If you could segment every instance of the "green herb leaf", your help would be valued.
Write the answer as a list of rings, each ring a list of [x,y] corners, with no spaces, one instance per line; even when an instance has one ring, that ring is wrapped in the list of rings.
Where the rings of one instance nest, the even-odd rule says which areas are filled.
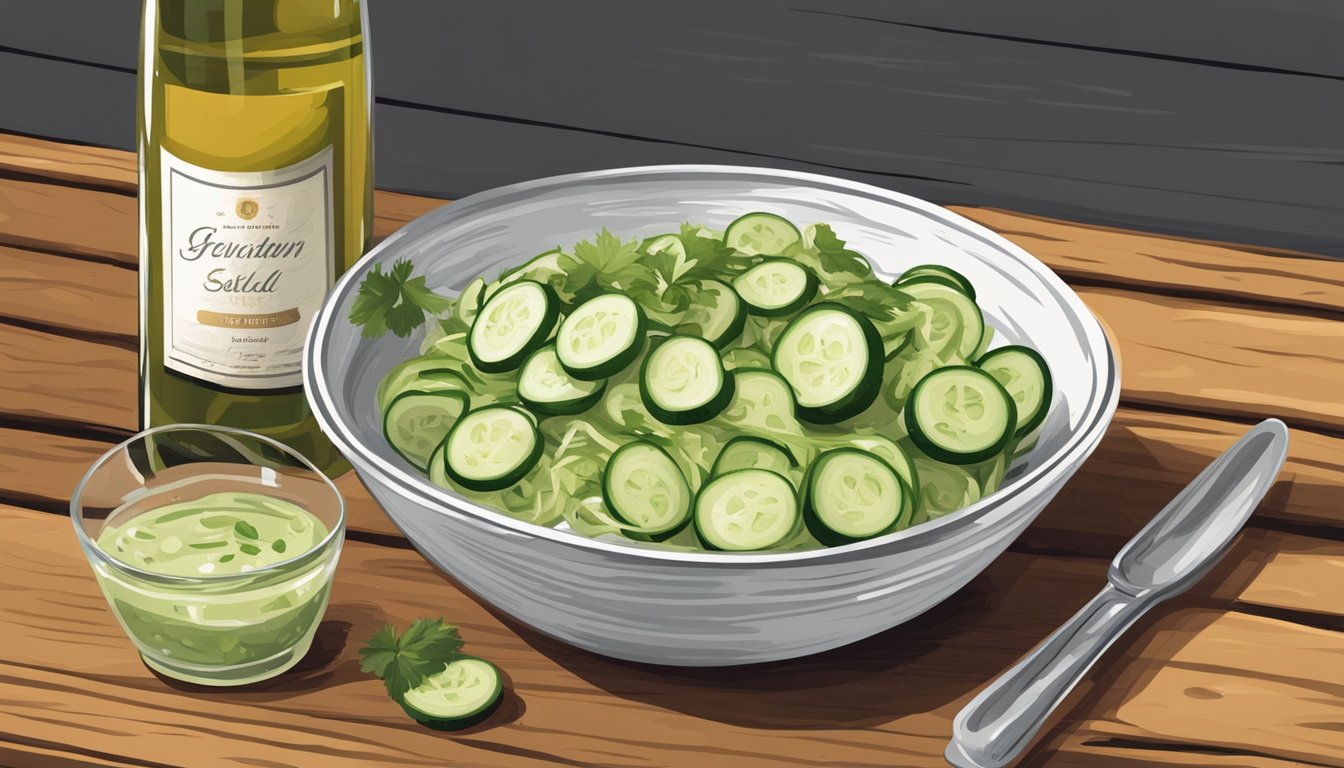
[[[815,224],[814,229],[814,245],[819,254],[818,260],[822,270],[832,274],[845,274],[863,277],[871,274],[871,267],[864,256],[847,248],[846,242],[837,237],[828,224]]]
[[[230,562],[235,559],[235,555],[231,553],[221,556],[218,561],[221,564]]]
[[[408,336],[424,322],[426,313],[437,315],[448,311],[453,305],[453,300],[439,295],[427,288],[423,276],[411,278],[413,266],[408,260],[400,260],[393,264],[390,272],[384,273],[378,264],[364,277],[348,317],[353,324],[362,326],[362,335],[370,338],[383,336],[389,329],[402,338]]]
[[[245,521],[239,520],[234,524],[234,531],[239,537],[255,540],[259,538],[257,530],[251,525]]]
[[[240,544],[239,549],[242,553],[254,556],[260,554],[260,550],[257,546],[250,544]]]
[[[382,678],[389,695],[395,700],[400,701],[405,692],[417,686],[429,675],[439,672],[459,652],[462,642],[455,626],[444,624],[442,619],[421,618],[414,621],[403,635],[398,636],[396,629],[389,624],[384,625],[359,652],[362,658],[361,669]]]
[[[271,549],[277,553],[282,553],[286,551],[287,545],[285,539],[277,539],[271,543]]]

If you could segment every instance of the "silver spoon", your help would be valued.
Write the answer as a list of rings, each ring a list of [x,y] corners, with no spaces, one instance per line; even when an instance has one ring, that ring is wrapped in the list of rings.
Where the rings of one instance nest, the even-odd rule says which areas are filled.
[[[1259,423],[1207,467],[1120,551],[1110,566],[1107,587],[1033,651],[973,699],[954,719],[953,736],[944,756],[956,768],[999,768],[1008,764],[1024,750],[1050,714],[1100,656],[1127,629],[1152,606],[1186,590],[1200,579],[1218,560],[1273,483],[1286,457],[1288,438],[1286,425],[1274,418]]]

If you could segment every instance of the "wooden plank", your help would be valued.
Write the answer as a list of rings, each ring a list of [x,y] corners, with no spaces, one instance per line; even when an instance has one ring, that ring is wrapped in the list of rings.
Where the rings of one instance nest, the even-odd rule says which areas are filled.
[[[31,137],[9,134],[0,134],[0,171],[42,177],[70,185],[104,189],[134,196],[138,186],[138,176],[134,153],[76,144],[55,142]]]
[[[1174,744],[1186,760],[1176,764],[1221,766],[1250,765],[1245,758],[1272,758],[1314,766],[1344,766],[1344,728],[1340,728],[1339,703],[1344,697],[1344,633],[1307,627],[1272,618],[1235,613],[1189,610],[1163,616],[1126,651],[1107,666],[1111,671],[1096,684],[1103,692],[1093,715],[1083,720],[1057,749],[1074,753],[1065,765],[1105,765],[1086,761],[1094,742],[1114,753],[1127,748],[1140,762],[1150,750],[1175,752]]]
[[[137,277],[133,272],[117,267],[35,251],[0,246],[0,317],[51,329],[57,334],[77,338],[102,337],[121,346],[134,348],[138,331],[137,298]]]
[[[1059,273],[1066,281],[1108,285],[1134,291],[1151,290],[1258,304],[1312,308],[1334,312],[1344,309],[1344,262],[1324,260],[1297,254],[1168,237],[1108,227],[1090,226],[993,209],[955,206],[951,209],[1005,236]]]
[[[5,374],[0,381],[0,413],[28,420],[43,419],[64,423],[76,423],[108,431],[130,433],[137,427],[136,395],[138,384],[135,352],[129,349],[13,326],[0,326],[0,360],[4,360]]]
[[[1118,338],[1122,377],[1122,397],[1126,402],[1188,409],[1192,411],[1248,419],[1275,416],[1293,424],[1336,432],[1344,431],[1344,404],[1338,396],[1339,382],[1344,380],[1344,323],[1319,317],[1297,316],[1230,306],[1202,300],[1132,294],[1117,289],[1080,287],[1077,292]]]
[[[0,178],[0,245],[18,246],[36,250],[52,250],[93,260],[134,267],[137,261],[137,205],[134,197],[86,189],[45,184],[32,181]]]
[[[1104,561],[1007,553],[963,591],[923,618],[854,646],[796,662],[727,670],[672,670],[609,661],[571,649],[497,617],[470,600],[410,551],[348,542],[326,620],[311,658],[276,684],[221,695],[188,686],[165,685],[141,667],[96,590],[67,523],[60,516],[0,507],[9,545],[0,561],[0,585],[14,598],[0,618],[9,651],[0,667],[0,741],[15,731],[51,742],[59,735],[75,747],[166,762],[181,739],[205,733],[203,764],[250,754],[251,735],[269,743],[285,731],[300,741],[277,746],[272,759],[293,759],[289,748],[334,750],[335,761],[378,743],[384,764],[416,764],[433,756],[456,764],[511,765],[520,756],[487,752],[506,745],[582,764],[703,765],[717,756],[738,765],[888,765],[896,754],[904,765],[936,765],[953,716],[978,687],[1040,639],[1088,597],[1104,578]],[[517,698],[508,712],[461,744],[413,727],[383,697],[377,683],[357,672],[356,649],[384,619],[404,624],[419,615],[442,615],[461,627],[469,650],[501,663]],[[1272,635],[1222,633],[1200,643],[1240,643],[1238,651],[1218,659],[1222,685],[1241,684],[1240,663],[1259,676],[1265,663],[1239,657],[1257,647],[1301,648],[1320,631],[1276,621]],[[1325,595],[1333,586],[1271,560],[1252,574],[1236,567],[1212,574],[1202,586],[1224,599],[1248,580],[1260,592],[1303,590]],[[1191,608],[1162,617],[1169,645],[1178,645]],[[137,721],[157,723],[156,737],[134,743],[107,738],[109,730],[129,738],[145,733]],[[65,713],[79,713],[88,729],[67,733]],[[1159,664],[1166,645],[1140,654],[1148,668]],[[1323,704],[1298,692],[1292,701],[1306,711]],[[1243,556],[1267,542],[1246,540],[1229,557]],[[1209,653],[1175,650],[1176,658],[1204,661]],[[1299,548],[1298,537],[1280,537],[1277,544]],[[16,688],[27,686],[33,693],[13,701]],[[1323,680],[1344,673],[1326,667]]]
[[[708,0],[625,4],[512,1],[461,5],[421,4],[412,11],[371,6],[373,34],[386,41],[377,54],[379,184],[449,197],[548,173],[663,162],[761,164],[835,173],[941,201],[1009,208],[1057,217],[1338,255],[1344,252],[1340,202],[1319,191],[1340,188],[1341,118],[1332,107],[1341,72],[1327,54],[1336,12],[1188,2],[1174,8],[1152,1],[1121,11],[1079,8],[1044,0],[1015,15],[996,11],[984,0],[922,6],[855,0],[802,3],[785,10],[757,2],[726,7]],[[38,106],[6,113],[3,125],[12,130],[130,148],[132,139],[136,34],[105,35],[95,44],[61,37],[67,0],[30,12],[3,29],[3,102]],[[137,9],[132,0],[119,0],[93,12],[116,20],[105,28],[134,28]],[[733,115],[727,120],[665,119],[666,104],[694,104],[703,113]],[[494,71],[496,78],[444,78],[443,68]],[[500,48],[483,30],[508,30],[515,45]],[[1251,35],[1259,42],[1251,51],[1224,43]],[[1221,35],[1205,35],[1208,18],[1217,18]],[[592,90],[622,97],[593,101]]]

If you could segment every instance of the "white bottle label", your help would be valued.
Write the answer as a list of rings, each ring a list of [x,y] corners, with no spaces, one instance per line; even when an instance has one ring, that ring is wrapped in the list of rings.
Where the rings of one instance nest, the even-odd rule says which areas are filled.
[[[302,352],[307,329],[333,282],[332,151],[329,147],[307,160],[278,170],[259,172],[226,172],[199,168],[162,150],[163,227],[164,323],[165,365],[178,373],[233,389],[270,389],[300,386]]]

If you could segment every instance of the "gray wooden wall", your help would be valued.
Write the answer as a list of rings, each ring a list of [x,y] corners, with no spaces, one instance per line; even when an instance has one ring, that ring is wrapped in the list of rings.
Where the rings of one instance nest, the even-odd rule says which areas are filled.
[[[655,163],[698,162],[770,165],[846,176],[946,203],[988,205],[1075,220],[1344,256],[1344,3],[1337,0],[890,0],[369,0],[376,82],[377,180],[380,187],[451,197],[522,179],[584,169]],[[138,0],[0,0],[0,130],[127,148],[132,148]]]

